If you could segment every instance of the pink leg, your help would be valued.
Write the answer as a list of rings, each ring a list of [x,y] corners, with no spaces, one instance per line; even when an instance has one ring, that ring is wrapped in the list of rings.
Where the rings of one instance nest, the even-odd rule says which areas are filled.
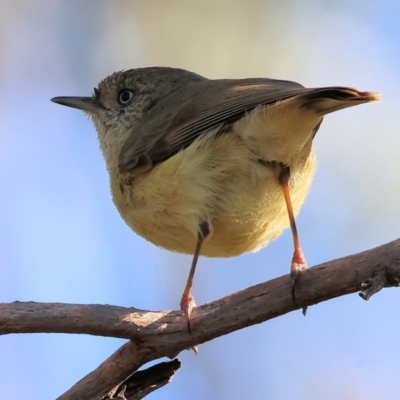
[[[193,309],[196,305],[194,298],[191,291],[193,283],[194,274],[195,272],[196,266],[202,245],[204,241],[210,233],[210,227],[208,221],[201,221],[199,226],[200,230],[198,234],[198,239],[194,255],[192,261],[191,267],[187,281],[181,300],[180,305],[186,316],[188,329],[189,333],[191,333],[190,321],[190,317]]]
[[[290,196],[288,184],[290,176],[290,169],[286,166],[282,166],[281,172],[279,176],[279,182],[282,188],[283,193],[288,213],[292,234],[294,246],[294,251],[291,266],[290,273],[292,280],[292,293],[293,301],[295,301],[295,288],[298,278],[302,271],[307,270],[307,265],[300,243],[297,230]]]

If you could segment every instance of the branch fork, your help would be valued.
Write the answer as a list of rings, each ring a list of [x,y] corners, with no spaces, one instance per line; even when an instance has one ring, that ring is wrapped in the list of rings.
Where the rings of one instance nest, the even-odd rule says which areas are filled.
[[[23,333],[65,333],[86,334],[130,339],[126,343],[98,367],[58,398],[58,400],[121,399],[138,399],[169,382],[179,367],[179,360],[158,364],[155,370],[137,371],[146,363],[164,357],[174,358],[182,351],[237,330],[260,323],[298,309],[302,309],[333,298],[359,291],[359,295],[366,300],[383,288],[400,286],[400,239],[367,251],[318,265],[302,272],[296,284],[296,304],[291,297],[291,277],[287,275],[254,286],[212,302],[194,308],[191,318],[191,335],[187,329],[187,322],[183,311],[150,311],[106,305],[82,305],[51,303],[19,302],[0,304],[0,334]],[[156,370],[159,378],[154,378]]]

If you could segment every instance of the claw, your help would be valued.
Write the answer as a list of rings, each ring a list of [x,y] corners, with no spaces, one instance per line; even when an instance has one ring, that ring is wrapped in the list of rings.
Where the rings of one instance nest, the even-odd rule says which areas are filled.
[[[295,247],[294,253],[293,255],[290,273],[291,279],[291,290],[293,302],[296,303],[295,292],[296,286],[299,280],[301,273],[307,269],[307,264],[303,253],[300,247]],[[303,315],[306,316],[307,305],[303,309]]]
[[[186,317],[187,322],[187,326],[189,334],[191,334],[190,318],[194,307],[196,307],[196,304],[193,296],[192,295],[191,290],[188,291],[190,292],[182,294],[182,298],[180,304],[181,308],[184,312]]]

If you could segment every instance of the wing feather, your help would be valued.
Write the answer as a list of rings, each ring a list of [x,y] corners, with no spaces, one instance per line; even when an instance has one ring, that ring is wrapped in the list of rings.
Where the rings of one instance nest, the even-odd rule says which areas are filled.
[[[134,130],[121,151],[119,166],[121,172],[141,173],[149,169],[154,165],[167,159],[191,144],[196,138],[210,130],[220,127],[225,129],[260,105],[269,105],[290,97],[308,93],[310,90],[295,82],[269,79],[245,79],[241,80],[211,80],[196,82],[186,86],[155,106],[138,127]],[[147,162],[147,167],[142,163]]]

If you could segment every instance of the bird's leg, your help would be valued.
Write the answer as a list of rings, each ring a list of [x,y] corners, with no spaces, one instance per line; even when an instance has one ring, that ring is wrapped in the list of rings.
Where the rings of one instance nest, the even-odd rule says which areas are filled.
[[[290,176],[290,170],[288,166],[281,164],[281,171],[279,177],[279,182],[282,188],[283,193],[286,205],[290,223],[292,234],[294,246],[294,252],[291,265],[290,273],[292,281],[292,293],[293,301],[295,301],[295,287],[300,273],[306,269],[307,269],[307,265],[300,243],[297,230],[290,196],[288,184]]]
[[[197,242],[195,252],[192,261],[191,267],[185,288],[180,302],[181,308],[184,312],[186,316],[188,328],[189,333],[191,333],[190,321],[190,317],[193,309],[196,305],[194,298],[192,295],[191,290],[193,282],[193,279],[198,259],[202,245],[205,239],[209,236],[210,232],[210,226],[208,222],[202,219],[199,225],[199,230],[197,238]]]

